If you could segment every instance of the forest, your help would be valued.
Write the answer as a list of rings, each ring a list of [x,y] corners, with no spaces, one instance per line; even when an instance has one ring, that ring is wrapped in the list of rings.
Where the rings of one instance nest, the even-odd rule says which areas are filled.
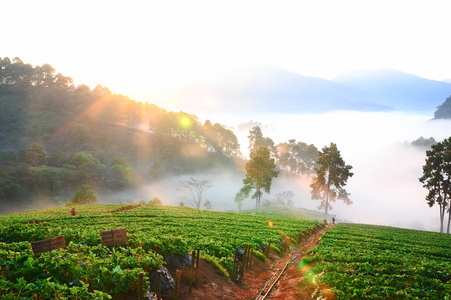
[[[132,189],[165,176],[188,174],[220,168],[244,173],[245,159],[240,152],[240,146],[232,128],[207,120],[202,123],[196,116],[183,111],[177,112],[167,111],[153,104],[135,101],[126,96],[113,94],[108,88],[98,85],[93,89],[83,84],[75,86],[72,79],[59,73],[49,64],[34,67],[18,58],[10,59],[6,57],[0,60],[0,170],[0,203],[7,203],[11,200],[23,204],[44,201],[60,204],[66,203],[76,188],[83,184],[88,184],[97,192],[113,192],[126,189]],[[250,148],[267,147],[280,170],[295,175],[309,174],[313,172],[318,155],[317,147],[292,139],[276,145],[270,137],[264,137],[260,127],[256,126],[249,132]]]

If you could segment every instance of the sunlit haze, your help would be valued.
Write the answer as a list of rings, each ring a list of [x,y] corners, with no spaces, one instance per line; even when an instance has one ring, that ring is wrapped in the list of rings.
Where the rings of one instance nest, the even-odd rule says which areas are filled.
[[[278,66],[308,76],[317,76],[329,79],[349,70],[392,68],[429,79],[442,80],[451,78],[451,41],[448,37],[449,1],[214,1],[45,1],[8,1],[2,4],[2,16],[0,23],[4,29],[1,41],[1,57],[20,57],[23,61],[34,65],[51,64],[57,71],[73,78],[76,84],[86,84],[92,87],[101,84],[118,93],[147,92],[200,80],[237,66],[256,64]]]

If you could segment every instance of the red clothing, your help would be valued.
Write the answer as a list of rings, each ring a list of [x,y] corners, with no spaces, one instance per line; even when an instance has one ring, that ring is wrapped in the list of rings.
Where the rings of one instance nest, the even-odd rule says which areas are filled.
[[[76,212],[75,209],[72,209],[70,212],[70,214],[74,216],[75,214],[76,216]]]

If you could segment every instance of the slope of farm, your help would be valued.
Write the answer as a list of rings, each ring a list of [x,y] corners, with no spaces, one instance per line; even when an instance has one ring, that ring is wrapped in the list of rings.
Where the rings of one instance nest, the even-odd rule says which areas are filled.
[[[310,251],[309,256],[303,260],[302,266],[306,268],[313,267],[309,272],[310,278],[315,277],[315,281],[325,294],[335,295],[337,299],[361,299],[365,298],[378,299],[449,299],[451,292],[451,235],[437,233],[379,226],[356,224],[340,224],[325,233],[317,247]]]
[[[67,207],[0,216],[1,225],[0,232],[0,296],[5,299],[18,297],[44,299],[48,298],[107,299],[111,296],[116,299],[137,291],[139,272],[145,272],[144,281],[147,288],[153,284],[149,276],[172,256],[183,255],[199,248],[204,259],[212,264],[226,276],[232,272],[233,258],[236,247],[245,248],[246,244],[250,246],[254,253],[264,259],[264,255],[259,250],[264,245],[271,243],[273,251],[279,252],[285,241],[293,241],[298,238],[300,233],[320,226],[312,221],[271,216],[215,212],[181,207],[153,206],[141,206],[128,210],[122,210],[120,205],[91,205],[75,207],[77,215],[71,216]],[[56,236],[65,236],[66,247],[50,252],[34,255],[30,243]],[[126,227],[128,240],[128,244],[111,247],[101,246],[101,232]]]

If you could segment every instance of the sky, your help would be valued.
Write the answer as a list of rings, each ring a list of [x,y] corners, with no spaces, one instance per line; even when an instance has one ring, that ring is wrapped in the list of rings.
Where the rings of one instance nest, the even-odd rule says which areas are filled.
[[[0,24],[3,29],[0,41],[0,57],[18,57],[34,66],[48,63],[64,75],[72,77],[76,84],[87,84],[92,88],[100,84],[122,94],[153,91],[199,81],[232,68],[250,65],[268,65],[281,67],[300,74],[330,79],[347,71],[392,68],[433,80],[451,79],[451,40],[449,36],[449,1],[386,0],[368,1],[355,0],[281,1],[198,1],[102,1],[48,1],[28,1],[19,0],[2,2]]]

